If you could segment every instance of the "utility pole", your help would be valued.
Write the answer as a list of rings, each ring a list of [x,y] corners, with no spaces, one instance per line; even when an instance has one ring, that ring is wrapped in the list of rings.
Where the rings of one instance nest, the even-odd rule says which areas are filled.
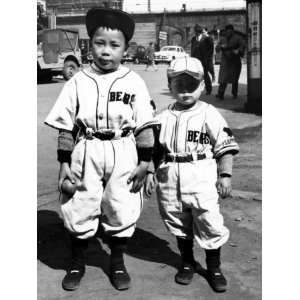
[[[262,54],[261,50],[262,34],[262,0],[246,0],[247,20],[248,45],[247,58],[247,97],[246,110],[249,112],[253,112],[258,114],[262,114]]]
[[[150,14],[151,10],[151,0],[148,0],[148,11]]]

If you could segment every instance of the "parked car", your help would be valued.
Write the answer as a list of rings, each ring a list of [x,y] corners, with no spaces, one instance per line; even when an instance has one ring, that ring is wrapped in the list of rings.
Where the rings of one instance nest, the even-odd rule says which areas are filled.
[[[155,62],[164,62],[169,63],[174,59],[181,57],[185,57],[189,56],[189,54],[185,52],[183,48],[179,46],[163,46],[160,51],[154,53],[154,58]]]
[[[133,62],[133,55],[131,54],[126,51],[125,51],[123,56],[121,60],[121,63],[128,62]]]
[[[137,45],[136,51],[133,56],[133,62],[137,64],[143,63],[147,63],[146,50],[147,49],[143,46],[139,45],[138,47]]]
[[[78,31],[61,29],[48,29],[44,30],[38,31],[37,42],[37,73],[38,79],[45,79],[50,80],[53,75],[62,74],[66,80],[70,79],[79,69],[81,65],[81,52],[78,43],[79,36]]]

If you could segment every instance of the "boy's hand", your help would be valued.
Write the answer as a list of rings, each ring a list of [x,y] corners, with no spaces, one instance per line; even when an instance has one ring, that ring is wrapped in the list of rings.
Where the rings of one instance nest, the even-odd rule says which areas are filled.
[[[146,177],[145,186],[144,184],[145,192],[146,196],[149,197],[150,197],[154,189],[155,183],[154,174],[152,173],[148,173]]]
[[[70,167],[68,163],[64,162],[65,163],[61,163],[60,167],[58,183],[58,188],[61,193],[61,188],[63,181],[67,178],[73,183],[75,183],[75,178],[72,173]]]
[[[127,181],[128,184],[132,182],[133,182],[132,187],[130,191],[131,192],[135,193],[139,191],[143,185],[143,182],[147,173],[147,171],[149,163],[144,161],[141,161],[139,165],[134,169]]]
[[[219,195],[223,198],[229,197],[231,194],[232,189],[231,182],[231,177],[219,177],[219,178],[216,185]]]

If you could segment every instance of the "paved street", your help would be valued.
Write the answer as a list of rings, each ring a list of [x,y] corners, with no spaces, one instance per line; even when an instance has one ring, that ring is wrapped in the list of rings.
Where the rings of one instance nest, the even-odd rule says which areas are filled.
[[[103,244],[100,238],[94,238],[87,251],[87,270],[79,291],[67,292],[61,288],[61,281],[65,273],[69,254],[59,210],[57,186],[58,166],[56,159],[56,131],[43,125],[43,121],[54,103],[64,83],[62,79],[54,79],[52,83],[38,84],[38,122],[37,126],[38,140],[38,299],[57,299],[108,300],[113,299],[152,300],[170,299],[174,300],[199,299],[207,300],[216,299],[226,299],[230,300],[241,299],[261,299],[261,116],[245,113],[243,109],[246,99],[246,69],[244,64],[240,81],[239,99],[231,99],[229,86],[223,102],[214,97],[217,88],[214,84],[213,95],[203,96],[203,100],[215,105],[227,120],[242,150],[235,160],[233,183],[233,197],[220,201],[226,224],[232,233],[230,239],[223,250],[223,270],[229,281],[228,291],[223,294],[217,294],[211,289],[203,276],[196,274],[191,286],[179,286],[173,280],[179,260],[175,239],[168,233],[159,217],[155,196],[145,201],[144,209],[125,259],[133,282],[131,290],[120,292],[115,290],[110,284],[107,274],[109,265],[107,245]],[[166,65],[159,65],[159,71],[144,71],[145,66],[128,64],[128,66],[138,72],[144,79],[159,110],[167,106],[172,100],[167,86]],[[205,267],[203,251],[196,245],[195,250],[197,260]]]

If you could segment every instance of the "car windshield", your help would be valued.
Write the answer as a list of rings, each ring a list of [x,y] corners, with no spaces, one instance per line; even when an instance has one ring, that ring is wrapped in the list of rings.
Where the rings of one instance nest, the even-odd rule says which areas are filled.
[[[51,30],[47,31],[46,31],[41,35],[39,35],[38,40],[39,41],[44,43],[44,45],[52,49],[56,49],[56,51],[72,51],[77,45],[77,34],[69,31]]]
[[[161,51],[175,51],[178,49],[175,47],[162,47]]]

